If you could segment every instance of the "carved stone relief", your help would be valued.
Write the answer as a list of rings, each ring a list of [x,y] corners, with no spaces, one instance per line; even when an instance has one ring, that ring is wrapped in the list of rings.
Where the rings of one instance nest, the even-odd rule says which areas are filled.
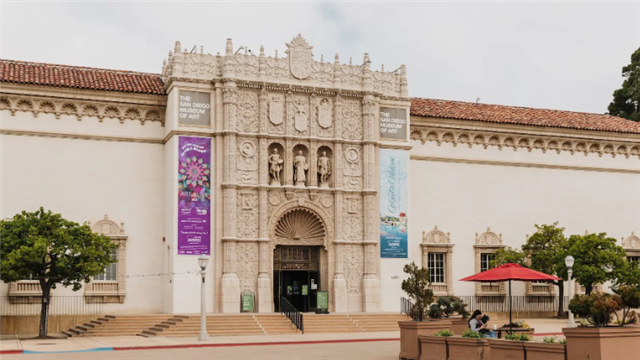
[[[343,135],[343,138],[353,140],[362,140],[363,136],[362,109],[360,100],[344,99],[342,107]]]
[[[312,112],[311,131],[312,135],[325,138],[329,138],[333,137],[334,130],[333,123],[333,99],[331,98],[319,97],[312,100]]]
[[[354,241],[359,241],[363,240],[364,232],[362,197],[358,195],[354,195],[350,196],[345,196],[343,203],[343,209],[341,209],[343,221],[343,232],[345,240]]]
[[[294,96],[293,100],[291,104],[291,122],[297,134],[307,135],[309,126],[309,98],[304,96]]]
[[[363,169],[363,161],[362,146],[358,145],[345,145],[344,148],[343,175],[343,186],[348,189],[361,189],[363,185],[362,181]]]
[[[237,152],[237,181],[244,184],[257,184],[258,178],[258,158],[257,154],[258,142],[257,138],[249,138],[239,137],[237,140],[238,147]]]
[[[259,238],[258,207],[258,195],[256,191],[250,190],[238,191],[237,202],[237,236],[241,238]]]
[[[258,132],[259,127],[258,100],[259,93],[255,91],[238,91],[237,114],[237,132],[254,133]]]
[[[255,294],[256,290],[256,286],[259,269],[259,243],[242,241],[237,243],[237,259],[238,263],[237,268],[237,272],[240,282],[240,291],[249,290]]]
[[[302,80],[307,78],[311,73],[311,66],[313,62],[313,55],[311,50],[312,48],[300,34],[290,42],[285,45],[288,47],[287,51],[291,73],[294,77]]]
[[[352,294],[360,294],[362,289],[362,281],[364,270],[364,264],[363,249],[361,245],[345,245],[341,245],[343,249],[345,277],[347,284],[347,293]]]

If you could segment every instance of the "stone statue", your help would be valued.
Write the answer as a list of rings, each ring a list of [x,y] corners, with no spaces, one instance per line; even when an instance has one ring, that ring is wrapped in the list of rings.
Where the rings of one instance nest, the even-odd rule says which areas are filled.
[[[269,172],[271,180],[270,181],[270,185],[281,185],[280,176],[280,172],[282,168],[283,160],[278,153],[278,148],[273,148],[273,154],[270,155],[268,159],[269,163]]]
[[[320,176],[319,187],[324,188],[330,187],[328,181],[331,174],[331,166],[330,159],[326,155],[326,151],[322,151],[322,156],[318,158],[317,166],[318,168],[318,173]]]
[[[304,187],[306,184],[306,176],[305,171],[308,170],[309,166],[306,159],[301,150],[299,150],[297,155],[295,156],[294,161],[294,178],[295,186],[300,186]]]

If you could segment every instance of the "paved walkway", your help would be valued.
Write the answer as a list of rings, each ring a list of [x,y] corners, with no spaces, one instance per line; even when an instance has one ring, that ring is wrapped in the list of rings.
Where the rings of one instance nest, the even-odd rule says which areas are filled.
[[[30,359],[32,355],[39,359],[80,359],[87,358],[87,351],[92,351],[91,359],[107,359],[116,358],[121,360],[129,357],[118,350],[132,350],[141,356],[149,352],[149,358],[163,358],[164,354],[173,353],[174,358],[188,353],[187,348],[201,347],[193,353],[195,357],[228,354],[232,357],[247,357],[264,359],[281,358],[287,354],[294,355],[297,350],[305,353],[304,358],[308,358],[307,353],[322,349],[344,349],[329,358],[351,358],[363,351],[376,348],[383,352],[387,357],[377,357],[378,353],[374,351],[371,359],[385,358],[389,359],[396,358],[399,350],[399,331],[391,332],[299,334],[279,335],[226,336],[212,337],[207,341],[200,342],[194,337],[152,337],[148,338],[137,336],[105,337],[79,337],[41,340],[35,339],[9,339],[0,341],[0,351],[3,359]],[[540,336],[534,336],[534,340],[541,341],[543,337],[555,335],[560,340],[564,336],[558,335],[566,325],[566,320],[546,319],[524,319]],[[38,353],[65,352],[63,357],[39,354]],[[9,355],[12,351],[19,352],[25,351],[23,355]],[[263,357],[275,352],[279,352],[277,357]],[[79,352],[80,356],[75,358],[74,352]],[[324,353],[318,359],[329,355]],[[389,353],[395,357],[388,357]]]

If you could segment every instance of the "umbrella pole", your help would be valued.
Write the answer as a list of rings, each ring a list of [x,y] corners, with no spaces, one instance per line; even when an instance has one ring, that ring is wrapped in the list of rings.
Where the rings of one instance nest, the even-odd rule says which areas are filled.
[[[509,280],[509,307],[510,315],[509,319],[510,323],[509,324],[511,333],[512,331],[512,303],[511,286],[511,280]]]

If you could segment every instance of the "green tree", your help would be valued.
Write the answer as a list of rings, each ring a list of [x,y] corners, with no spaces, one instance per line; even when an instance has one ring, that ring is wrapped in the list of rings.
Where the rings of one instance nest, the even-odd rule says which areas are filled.
[[[530,262],[530,267],[534,270],[547,274],[554,275],[563,279],[568,279],[567,269],[565,263],[565,258],[567,255],[567,249],[568,243],[564,233],[565,228],[558,227],[558,221],[550,225],[535,225],[537,230],[527,241],[522,247]],[[557,316],[563,316],[564,310],[564,281],[554,281],[553,284],[558,287],[559,303]]]
[[[527,240],[520,250],[509,247],[498,249],[495,253],[495,257],[491,264],[492,268],[493,267],[507,263],[515,263],[532,269],[547,274],[555,275],[564,279],[567,278],[567,271],[564,261],[567,250],[567,240],[564,234],[564,228],[558,227],[558,221],[550,225],[535,225],[537,231],[531,236]],[[564,312],[564,281],[556,281],[552,283],[558,287],[559,301],[558,316],[562,316]]]
[[[401,287],[413,302],[412,314],[411,315],[414,320],[421,321],[424,319],[424,315],[434,298],[430,280],[429,271],[418,266],[413,262],[410,264],[406,264],[403,269],[404,272],[409,275],[407,279],[402,281]]]
[[[600,234],[574,235],[570,236],[568,240],[568,253],[574,257],[575,261],[573,269],[573,273],[576,281],[585,287],[585,291],[588,296],[591,293],[595,284],[603,283],[609,280],[615,281],[623,276],[629,269],[629,264],[626,259],[626,253],[624,249],[616,244],[616,239],[607,237],[605,232]]]
[[[622,75],[625,79],[621,89],[615,90],[613,94],[613,99],[608,108],[609,114],[635,121],[640,121],[640,48],[631,55],[631,63],[622,69]]]
[[[54,214],[50,211],[46,211],[42,208],[32,213],[24,211],[10,219],[0,221],[0,249],[2,256],[0,263],[0,280],[6,283],[27,279],[38,279],[42,290],[41,313],[39,331],[39,337],[47,337],[49,300],[51,289],[55,289],[57,284],[72,286],[74,291],[80,290],[83,282],[89,282],[90,277],[98,275],[112,262],[110,255],[115,246],[108,237],[92,232],[88,225],[81,225],[65,219],[59,214]]]
[[[508,247],[502,247],[494,252],[494,257],[490,264],[490,267],[493,268],[497,266],[509,263],[517,264],[528,267],[526,263],[526,255],[524,252],[514,248]]]

